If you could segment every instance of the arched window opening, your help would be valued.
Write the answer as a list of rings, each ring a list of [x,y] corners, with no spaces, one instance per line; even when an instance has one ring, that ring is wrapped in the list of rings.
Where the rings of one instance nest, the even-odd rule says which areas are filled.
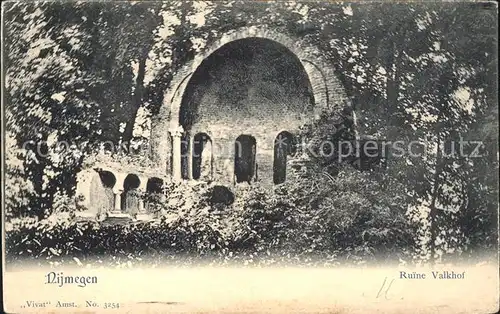
[[[163,180],[159,178],[154,177],[150,178],[149,177],[146,187],[147,198],[146,201],[146,210],[151,213],[157,213],[161,208],[161,204],[163,201]]]
[[[98,171],[94,176],[91,182],[90,195],[90,203],[92,207],[96,209],[97,213],[100,214],[113,210],[114,206],[115,196],[114,198],[113,188],[116,183],[116,178],[112,172],[106,171]]]
[[[112,173],[108,171],[100,171],[99,174],[103,187],[112,189],[116,183],[116,178],[113,173]]]
[[[274,149],[273,172],[273,180],[274,184],[279,184],[284,183],[286,179],[287,165],[287,156],[293,156],[296,152],[296,142],[294,136],[290,132],[284,131],[279,133],[275,139],[274,144]]]
[[[101,192],[101,198],[102,200],[100,206],[100,212],[105,212],[114,210],[115,195],[114,197],[113,187],[115,186],[117,180],[114,174],[108,171],[102,171],[98,173],[100,178],[103,190]]]
[[[192,173],[193,179],[197,179],[210,180],[212,176],[212,142],[209,136],[205,133],[198,133],[193,137],[192,168]]]
[[[140,197],[138,189],[140,185],[140,180],[137,175],[133,174],[129,174],[125,179],[123,185],[123,191],[121,197],[121,210],[126,213],[133,214],[137,213],[139,210],[139,205]]]
[[[236,139],[235,146],[235,175],[237,183],[244,182],[252,183],[251,182],[254,177],[256,171],[256,140],[253,136],[247,135],[241,135]]]

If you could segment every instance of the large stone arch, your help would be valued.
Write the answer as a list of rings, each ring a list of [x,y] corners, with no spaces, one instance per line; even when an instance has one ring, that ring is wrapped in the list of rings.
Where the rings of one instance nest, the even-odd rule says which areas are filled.
[[[188,62],[178,70],[164,94],[163,102],[158,115],[153,119],[152,139],[154,155],[160,169],[165,167],[169,169],[171,160],[169,155],[172,135],[177,132],[183,132],[182,128],[179,129],[179,117],[183,96],[193,74],[206,58],[225,45],[234,41],[251,38],[260,38],[273,41],[285,47],[298,58],[309,80],[314,100],[314,115],[317,119],[322,112],[339,112],[347,98],[344,88],[334,72],[333,66],[325,60],[320,50],[300,39],[290,37],[282,33],[260,26],[250,26],[236,29],[223,34],[220,38],[209,45],[192,60]]]
[[[316,108],[323,110],[335,110],[347,97],[340,81],[336,76],[331,66],[324,61],[319,50],[307,44],[303,43],[303,41],[266,28],[253,26],[240,28],[227,33],[186,64],[178,71],[172,80],[170,86],[164,94],[163,106],[160,110],[160,115],[169,111],[171,115],[169,120],[175,123],[178,121],[180,108],[185,89],[190,82],[191,76],[206,58],[229,42],[254,37],[266,39],[276,42],[285,47],[297,56],[309,78],[311,85]]]

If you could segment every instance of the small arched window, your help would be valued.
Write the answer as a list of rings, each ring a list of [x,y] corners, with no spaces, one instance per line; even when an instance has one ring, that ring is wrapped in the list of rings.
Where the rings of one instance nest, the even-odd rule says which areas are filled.
[[[237,183],[244,182],[250,183],[255,176],[256,168],[256,140],[253,136],[249,135],[241,135],[236,139],[235,146],[235,175]]]
[[[129,174],[125,179],[123,185],[123,191],[121,197],[121,208],[122,212],[133,214],[139,212],[139,198],[138,189],[140,185],[140,180],[137,175],[133,174]]]
[[[205,133],[198,133],[193,137],[192,168],[192,175],[193,179],[211,180],[213,168],[212,157],[212,142],[209,136]]]

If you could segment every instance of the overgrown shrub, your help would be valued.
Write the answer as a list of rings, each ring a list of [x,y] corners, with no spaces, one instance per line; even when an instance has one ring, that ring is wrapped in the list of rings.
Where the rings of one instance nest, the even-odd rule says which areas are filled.
[[[414,248],[413,230],[405,216],[405,208],[398,203],[398,193],[389,193],[386,189],[392,186],[377,186],[374,173],[363,173],[347,168],[341,170],[335,178],[325,174],[320,174],[312,180],[293,176],[284,184],[277,186],[271,191],[256,187],[241,190],[233,204],[210,203],[214,187],[205,183],[167,186],[169,197],[163,206],[161,218],[153,221],[126,225],[102,225],[96,222],[74,223],[70,214],[61,209],[47,219],[35,220],[20,219],[10,222],[7,234],[7,258],[13,260],[32,257],[53,262],[91,263],[95,260],[108,260],[113,265],[123,263],[161,263],[172,261],[183,263],[207,261],[224,264],[231,262],[250,264],[296,263],[314,265],[328,263],[377,261],[381,258],[390,259],[401,258],[408,261]]]
[[[317,175],[316,181],[297,179],[288,180],[286,184],[277,188],[271,195],[259,190],[254,190],[247,195],[244,209],[245,223],[251,230],[246,248],[250,242],[257,251],[268,250],[276,250],[294,255],[309,255],[320,258],[329,258],[366,260],[393,259],[398,258],[409,259],[414,248],[414,227],[407,220],[405,207],[397,203],[399,195],[394,195],[383,188],[375,186],[374,174],[362,173],[347,168],[342,170],[336,178],[326,175]]]

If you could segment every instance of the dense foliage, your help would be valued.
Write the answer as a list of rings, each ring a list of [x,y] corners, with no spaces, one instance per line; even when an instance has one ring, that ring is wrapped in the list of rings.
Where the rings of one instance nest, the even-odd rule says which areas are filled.
[[[271,192],[256,188],[249,188],[231,205],[214,204],[210,200],[214,187],[202,183],[195,186],[168,186],[171,201],[161,204],[162,215],[160,219],[128,225],[112,225],[94,222],[82,222],[75,224],[70,211],[65,213],[66,209],[62,204],[57,207],[58,213],[41,221],[30,219],[15,219],[9,223],[7,255],[9,259],[16,260],[31,256],[53,263],[94,263],[98,260],[105,265],[139,264],[144,262],[157,264],[172,262],[192,263],[207,262],[222,264],[237,262],[265,265],[296,263],[302,265],[333,265],[343,262],[365,263],[370,261],[395,260],[412,261],[415,231],[404,214],[393,202],[397,201],[387,188],[377,187],[374,175],[345,168],[333,182],[331,176],[323,175],[317,177],[314,186],[306,179],[291,179]],[[364,193],[368,186],[370,193]],[[186,197],[191,192],[194,197]]]
[[[250,252],[260,253],[269,250],[294,252],[297,257],[304,252],[334,256],[356,252],[355,257],[417,250],[426,259],[445,254],[469,256],[483,250],[496,250],[498,197],[498,138],[496,10],[492,3],[393,4],[251,3],[244,1],[198,2],[171,2],[162,3],[144,2],[118,3],[10,3],[4,6],[5,48],[6,184],[6,217],[35,217],[31,225],[22,227],[15,223],[7,238],[10,254],[43,256],[60,250],[72,255],[80,249],[95,253],[115,250],[137,255],[146,250],[144,242],[169,251],[206,252],[194,245],[200,240],[204,248],[214,247],[229,250],[244,241]],[[105,227],[50,224],[53,215],[59,212],[73,195],[76,177],[85,157],[103,142],[142,141],[148,138],[148,117],[158,111],[165,90],[177,69],[225,31],[252,24],[264,24],[292,36],[300,36],[321,50],[334,67],[352,99],[359,133],[390,141],[418,141],[427,149],[423,157],[406,156],[389,158],[385,171],[361,172],[333,169],[329,160],[316,159],[309,161],[317,176],[314,186],[305,187],[306,182],[290,182],[280,193],[271,194],[256,190],[240,201],[241,212],[231,214],[245,235],[233,235],[223,239],[214,228],[218,216],[206,215],[203,227],[188,219],[142,225]],[[475,145],[468,143],[464,149],[468,154],[445,154],[439,148],[460,140],[481,141],[480,158],[470,155]],[[323,125],[315,126],[309,131],[324,134],[332,124],[326,119]],[[189,244],[173,247],[176,237],[193,237]],[[414,223],[419,226],[419,236],[411,238]],[[57,145],[61,141],[72,143],[70,149]],[[312,229],[321,234],[316,238],[308,237]],[[84,238],[97,239],[85,244]],[[200,204],[187,204],[195,209]]]

